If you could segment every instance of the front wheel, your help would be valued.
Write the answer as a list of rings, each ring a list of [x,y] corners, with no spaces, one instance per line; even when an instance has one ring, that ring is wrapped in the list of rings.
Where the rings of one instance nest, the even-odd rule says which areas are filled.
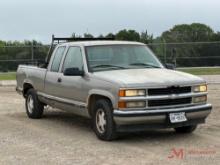
[[[196,130],[197,126],[198,125],[192,125],[190,126],[186,126],[174,128],[177,133],[191,133]]]
[[[98,100],[95,104],[93,111],[92,119],[94,132],[95,132],[98,138],[102,140],[109,141],[114,140],[116,137],[115,124],[113,118],[113,109],[110,102],[109,101],[105,99],[100,99],[102,100]]]
[[[44,104],[39,101],[35,90],[33,89],[29,89],[27,93],[25,105],[26,105],[26,112],[29,118],[36,119],[41,118],[43,114],[44,106]]]

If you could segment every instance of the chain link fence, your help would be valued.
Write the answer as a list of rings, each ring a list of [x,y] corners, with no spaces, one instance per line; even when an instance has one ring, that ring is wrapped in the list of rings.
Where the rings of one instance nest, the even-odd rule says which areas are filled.
[[[0,72],[16,71],[17,67],[21,64],[32,65],[36,65],[40,63],[44,62],[46,56],[49,49],[49,46],[33,46],[29,45],[31,46],[4,46],[0,47]]]
[[[205,67],[220,66],[220,42],[186,42],[184,43],[153,43],[148,45],[161,61],[163,63],[171,63],[176,65],[176,67]],[[19,64],[36,65],[40,63],[44,62],[46,56],[49,49],[49,45],[40,46],[36,46],[31,45],[27,46],[4,46],[0,47],[0,72],[16,71]]]
[[[148,45],[159,58],[163,63],[171,63],[175,64],[176,67],[205,67],[220,66],[220,42],[186,42],[182,43],[156,43],[150,44]]]

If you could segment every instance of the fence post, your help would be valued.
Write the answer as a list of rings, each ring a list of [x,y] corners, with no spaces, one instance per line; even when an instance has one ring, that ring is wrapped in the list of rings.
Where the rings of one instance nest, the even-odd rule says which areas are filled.
[[[163,37],[162,40],[163,40],[163,44],[164,58],[164,62],[166,65],[167,62],[166,49],[167,46],[166,41]]]
[[[5,71],[8,72],[9,64],[9,62],[8,49],[6,44],[7,55],[6,56],[7,62],[8,60]]]
[[[33,64],[34,61],[34,45],[32,40],[31,45],[31,60]]]

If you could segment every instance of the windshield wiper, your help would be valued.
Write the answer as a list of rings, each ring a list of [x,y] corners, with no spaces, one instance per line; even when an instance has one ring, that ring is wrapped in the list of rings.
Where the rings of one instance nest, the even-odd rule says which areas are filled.
[[[150,64],[146,63],[132,63],[128,65],[141,66],[149,67],[150,69],[150,67],[153,68],[161,68],[161,67]]]
[[[103,64],[104,65],[100,65],[90,66],[93,68],[102,68],[111,67],[115,68],[126,69],[125,67],[115,65],[111,65]]]

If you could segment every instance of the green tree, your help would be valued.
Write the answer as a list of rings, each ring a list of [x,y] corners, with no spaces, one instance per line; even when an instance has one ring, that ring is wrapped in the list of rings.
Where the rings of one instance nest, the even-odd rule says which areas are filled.
[[[212,41],[220,41],[220,32],[218,32],[214,34],[212,38]]]
[[[101,34],[97,37],[99,38],[103,38],[105,37]]]
[[[121,40],[134,41],[140,41],[140,34],[134,30],[127,30],[125,29],[120,31],[115,35],[117,40]]]
[[[161,38],[165,39],[167,43],[168,42],[190,42],[207,41],[211,41],[213,36],[214,36],[214,31],[208,26],[204,24],[196,23],[194,23],[189,25],[187,24],[175,25],[173,28],[167,31],[163,32]]]
[[[109,33],[104,37],[107,38],[115,38],[115,34],[111,33]]]
[[[140,42],[142,42],[146,44],[152,43],[153,41],[153,35],[148,35],[147,29],[145,32],[141,32],[140,37]]]
[[[84,33],[84,38],[94,38],[94,36],[92,34],[88,33]]]
[[[165,47],[164,49],[163,47],[164,53],[164,57],[166,56],[169,62],[173,61],[174,60],[172,59],[177,57],[177,64],[180,66],[195,66],[206,65],[212,61],[209,59],[204,59],[211,54],[207,52],[212,52],[212,56],[213,55],[217,53],[214,53],[212,49],[213,49],[211,45],[205,44],[195,44],[184,43],[186,42],[207,42],[212,41],[215,36],[217,37],[212,29],[208,26],[204,24],[196,23],[192,23],[194,24],[186,24],[176,25],[171,29],[162,33],[160,40],[164,43]],[[175,43],[182,43],[184,44],[173,44]],[[172,44],[167,44],[168,43],[174,43]],[[194,57],[192,58],[190,60],[190,57]]]

